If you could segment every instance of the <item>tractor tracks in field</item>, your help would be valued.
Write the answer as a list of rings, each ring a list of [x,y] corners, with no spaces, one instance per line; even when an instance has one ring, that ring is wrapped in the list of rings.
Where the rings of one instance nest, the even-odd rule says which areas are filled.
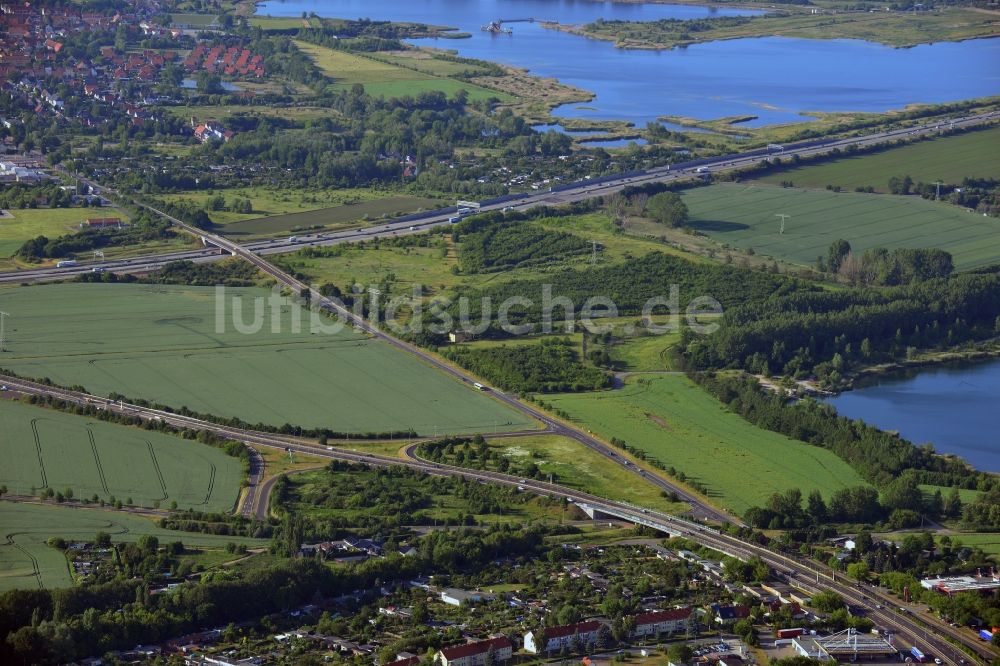
[[[15,541],[14,538],[18,533],[10,533],[5,536],[7,543],[15,548],[28,558],[32,568],[32,572],[29,576],[34,578],[39,589],[44,588],[41,578],[41,571],[36,557],[26,548]]]
[[[161,488],[162,494],[161,501],[167,499],[168,497],[167,487],[158,462],[153,445],[149,440],[145,440],[153,464],[154,470],[156,474]]]
[[[33,418],[30,423],[35,443],[42,484],[43,488],[48,486],[47,477],[43,459],[42,448],[37,426],[38,418]]]
[[[106,494],[110,495],[110,493],[103,468],[97,448],[96,441],[92,429],[88,427],[87,431],[90,444],[103,490]]]
[[[216,476],[216,465],[213,463],[211,463],[210,470],[210,476],[208,488],[204,499],[202,504],[208,504],[214,489],[214,487]]]

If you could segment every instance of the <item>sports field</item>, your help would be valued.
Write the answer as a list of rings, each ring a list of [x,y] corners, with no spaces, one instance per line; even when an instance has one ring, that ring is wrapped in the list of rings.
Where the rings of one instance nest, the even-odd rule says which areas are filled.
[[[509,95],[458,80],[406,68],[371,58],[295,40],[295,44],[301,51],[309,56],[320,70],[334,80],[336,88],[349,88],[358,83],[362,84],[369,95],[389,97],[414,96],[427,91],[441,91],[452,97],[458,90],[466,90],[470,100],[495,98],[510,99]]]
[[[210,511],[231,511],[239,495],[242,473],[240,462],[218,449],[185,439],[7,401],[0,401],[0,454],[6,462],[0,469],[0,481],[13,494],[30,494],[31,489],[49,488],[61,492],[70,487],[76,498],[89,498],[95,495],[106,500],[113,496],[123,501],[131,498],[136,505],[150,507],[157,501],[165,508],[176,500],[178,507]]]
[[[924,200],[918,197],[835,192],[820,190],[729,184],[719,184],[687,191],[682,196],[690,211],[690,226],[722,243],[745,249],[752,248],[757,255],[765,255],[801,264],[814,265],[818,256],[826,256],[830,244],[837,239],[846,239],[857,253],[873,247],[900,248],[939,248],[952,253],[956,270],[967,270],[1000,261],[1000,220],[968,212],[954,205]],[[780,233],[779,213],[789,215],[784,233]]]
[[[102,211],[86,208],[58,208],[44,209],[4,209],[4,214],[0,216],[0,257],[6,258],[14,254],[24,242],[40,235],[54,237],[79,231],[79,224],[88,217],[102,216],[107,217],[123,217],[118,211],[109,209]]]
[[[1000,126],[987,129],[920,142],[872,154],[853,156],[781,171],[761,177],[761,182],[778,185],[783,181],[790,181],[797,187],[824,188],[828,185],[838,186],[851,191],[860,186],[871,186],[880,192],[888,192],[888,182],[891,177],[909,175],[916,182],[932,183],[940,179],[945,183],[960,184],[965,177],[989,178],[1000,179],[1000,161],[996,158],[1000,149]]]
[[[0,290],[0,311],[7,312],[7,350],[0,364],[24,376],[47,377],[60,384],[78,384],[102,396],[114,392],[173,406],[275,425],[290,423],[307,427],[326,427],[341,432],[378,432],[412,429],[426,435],[528,428],[530,421],[496,400],[442,374],[409,355],[356,333],[353,329],[311,332],[311,315],[295,305],[281,303],[275,313],[267,300],[260,301],[260,328],[254,332],[254,299],[271,295],[266,289],[228,289],[217,318],[216,289],[154,285],[65,284]],[[241,306],[244,334],[232,323]]]
[[[135,541],[142,535],[156,536],[161,544],[179,541],[190,547],[203,548],[223,548],[230,542],[245,544],[249,547],[267,546],[266,540],[223,535],[219,536],[161,529],[149,519],[136,515],[105,510],[0,502],[0,524],[3,538],[0,542],[0,591],[17,588],[48,588],[67,587],[73,584],[67,561],[62,552],[45,544],[49,538],[57,536],[68,540],[92,541],[98,532],[111,534],[113,542]]]
[[[573,421],[607,439],[618,437],[706,486],[710,497],[741,515],[750,506],[763,504],[772,492],[798,487],[805,495],[814,489],[820,490],[827,499],[839,488],[865,484],[856,472],[831,452],[755,427],[733,413],[683,375],[630,378],[621,390],[591,393],[546,396],[545,400],[570,415]]]

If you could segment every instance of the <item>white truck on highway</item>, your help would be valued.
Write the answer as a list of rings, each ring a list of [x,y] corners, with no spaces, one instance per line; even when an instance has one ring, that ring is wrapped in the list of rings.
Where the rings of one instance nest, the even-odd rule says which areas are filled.
[[[62,260],[64,261],[59,261],[56,265],[57,268],[64,268],[77,266],[78,262],[75,260]]]

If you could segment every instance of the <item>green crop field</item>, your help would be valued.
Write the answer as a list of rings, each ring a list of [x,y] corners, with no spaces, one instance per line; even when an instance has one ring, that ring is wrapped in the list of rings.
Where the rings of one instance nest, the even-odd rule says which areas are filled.
[[[528,428],[533,423],[496,400],[434,370],[408,354],[356,333],[353,329],[311,332],[312,314],[286,302],[272,318],[270,304],[261,302],[260,331],[241,333],[232,321],[239,310],[231,298],[242,297],[242,322],[253,324],[254,297],[263,299],[271,293],[264,289],[228,289],[218,324],[215,288],[74,283],[0,290],[0,311],[6,312],[6,351],[0,364],[24,376],[47,377],[60,384],[78,384],[102,396],[115,392],[164,404],[275,425],[289,423],[310,427],[325,427],[341,432],[365,432],[414,429],[425,435]],[[318,322],[331,328],[331,320]]]
[[[440,200],[430,198],[405,195],[395,195],[352,204],[301,212],[236,221],[225,225],[221,231],[228,236],[257,236],[274,234],[317,226],[325,227],[369,220],[381,219],[384,215],[391,217],[401,214],[436,208],[443,204]]]
[[[689,190],[682,195],[690,211],[690,226],[722,243],[741,248],[752,248],[756,253],[811,266],[818,256],[826,256],[830,243],[845,238],[856,253],[874,247],[899,248],[939,248],[952,253],[956,270],[965,270],[1000,262],[1000,220],[971,213],[950,204],[928,201],[915,196],[908,197],[729,184],[720,184]],[[785,232],[781,235],[778,213],[788,214]]]
[[[0,454],[7,462],[0,469],[0,481],[14,494],[29,494],[31,489],[52,488],[55,492],[71,488],[76,498],[89,498],[95,495],[106,500],[113,496],[124,501],[130,497],[136,505],[149,507],[158,501],[165,507],[176,500],[178,507],[210,511],[231,511],[239,495],[242,472],[240,462],[218,449],[181,438],[104,422],[7,401],[0,401]]]
[[[73,584],[67,561],[62,552],[45,544],[50,537],[61,537],[69,541],[77,540],[92,541],[99,531],[110,534],[114,542],[128,541],[133,542],[143,535],[156,536],[162,544],[179,540],[189,547],[222,549],[229,542],[242,543],[250,547],[267,546],[266,540],[241,537],[173,531],[157,527],[152,520],[136,515],[99,509],[75,508],[51,505],[40,505],[0,502],[0,521],[4,538],[0,545],[0,592],[16,588],[48,588],[67,587]]]
[[[853,156],[798,167],[763,176],[759,181],[772,184],[790,181],[797,187],[824,188],[828,185],[840,186],[848,191],[860,186],[871,186],[880,192],[888,192],[888,182],[891,177],[909,175],[917,182],[934,182],[940,179],[946,183],[959,184],[966,177],[985,177],[1000,179],[1000,160],[996,159],[1000,146],[1000,126],[916,143],[871,154]]]
[[[318,68],[333,79],[337,88],[348,88],[360,82],[369,95],[390,97],[411,96],[430,91],[441,91],[451,96],[460,90],[465,90],[471,100],[495,98],[503,100],[511,99],[509,95],[461,81],[410,69],[367,57],[295,40],[296,46],[311,58]]]
[[[79,225],[84,219],[92,217],[122,217],[128,219],[116,210],[108,209],[101,211],[89,208],[56,208],[50,209],[42,208],[40,209],[13,209],[0,216],[0,257],[9,257],[15,253],[25,241],[40,235],[54,237],[79,231]]]
[[[807,494],[814,489],[820,490],[827,499],[839,488],[865,484],[860,476],[833,453],[756,427],[734,414],[683,375],[631,378],[621,390],[592,393],[545,396],[545,401],[568,413],[573,421],[607,439],[618,437],[706,486],[710,497],[741,515],[750,506],[763,504],[771,493],[795,487]]]

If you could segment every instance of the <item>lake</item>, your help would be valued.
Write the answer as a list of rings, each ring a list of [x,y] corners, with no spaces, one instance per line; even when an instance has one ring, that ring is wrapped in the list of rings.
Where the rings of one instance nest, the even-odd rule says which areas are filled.
[[[343,18],[413,21],[452,26],[472,34],[470,39],[420,39],[411,43],[455,50],[461,55],[509,64],[594,92],[597,98],[583,105],[566,105],[555,110],[554,115],[571,118],[626,120],[641,126],[664,115],[709,119],[754,115],[758,119],[744,123],[750,126],[810,120],[803,111],[856,111],[881,112],[916,103],[937,103],[1000,94],[1000,39],[982,39],[897,49],[859,40],[814,40],[773,37],[719,41],[669,51],[623,50],[606,41],[594,40],[542,28],[538,23],[511,23],[514,35],[493,35],[480,31],[480,26],[496,19],[534,18],[578,25],[598,18],[641,20],[758,14],[754,11],[699,6],[554,0],[384,0],[376,3],[353,0],[271,0],[258,6],[261,15],[300,16],[304,11]]]
[[[917,444],[932,443],[938,452],[959,455],[979,469],[1000,473],[1000,358],[988,361],[952,363],[932,366],[866,381],[865,385],[825,400],[845,416],[860,419],[884,429],[898,431],[904,437]]]

